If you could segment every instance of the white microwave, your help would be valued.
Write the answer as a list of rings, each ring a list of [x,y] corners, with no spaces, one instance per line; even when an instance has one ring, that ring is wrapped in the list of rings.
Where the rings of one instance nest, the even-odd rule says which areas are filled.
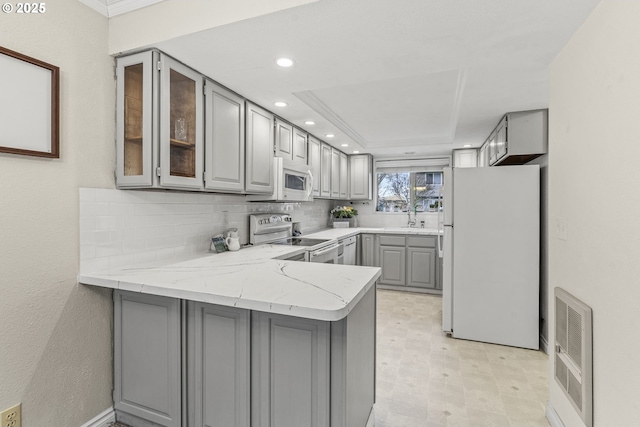
[[[284,163],[284,159],[280,157],[274,157],[274,192],[270,195],[250,195],[246,197],[250,201],[275,201],[286,202],[313,201],[313,177],[310,170],[307,166],[286,164]]]

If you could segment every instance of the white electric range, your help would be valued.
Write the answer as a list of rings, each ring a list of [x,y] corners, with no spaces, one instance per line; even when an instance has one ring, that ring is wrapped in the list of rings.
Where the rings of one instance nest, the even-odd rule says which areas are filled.
[[[254,245],[269,244],[299,246],[305,248],[304,257],[304,261],[310,262],[331,263],[337,263],[339,254],[339,246],[336,239],[316,239],[293,236],[293,223],[290,214],[274,213],[262,214],[250,215],[250,234],[249,232],[250,243]]]

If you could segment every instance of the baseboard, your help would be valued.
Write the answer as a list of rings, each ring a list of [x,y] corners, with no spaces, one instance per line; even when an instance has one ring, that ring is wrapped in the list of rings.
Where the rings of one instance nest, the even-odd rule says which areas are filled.
[[[560,418],[549,402],[547,402],[545,415],[551,427],[564,427],[564,425]]]
[[[548,343],[546,337],[545,337],[542,335],[540,335],[540,349],[543,351],[547,354],[549,354],[548,349]]]
[[[374,427],[375,425],[375,408],[376,407],[372,406],[369,417],[368,419],[365,427]]]
[[[111,407],[87,422],[80,427],[109,427],[110,424],[116,422],[115,412],[113,408]]]
[[[377,289],[389,290],[403,292],[411,292],[416,293],[436,295],[441,296],[443,291],[439,289],[430,289],[413,287],[403,286],[386,285],[377,283],[376,285]]]

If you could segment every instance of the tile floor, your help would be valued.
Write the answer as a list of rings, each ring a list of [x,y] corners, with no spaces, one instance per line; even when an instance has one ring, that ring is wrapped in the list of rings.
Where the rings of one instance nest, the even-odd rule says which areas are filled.
[[[545,408],[548,397],[548,356],[543,352],[449,338],[441,332],[441,300],[439,296],[392,291],[378,290],[377,327],[377,395],[375,427],[437,427],[441,426],[476,427],[492,426],[501,427],[549,427],[545,416]]]

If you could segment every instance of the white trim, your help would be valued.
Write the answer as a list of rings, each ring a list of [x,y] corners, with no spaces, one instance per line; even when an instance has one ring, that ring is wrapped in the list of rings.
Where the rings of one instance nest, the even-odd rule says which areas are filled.
[[[108,9],[106,4],[104,0],[78,0],[82,3],[106,17],[108,17]]]
[[[375,425],[375,406],[372,406],[367,422],[365,427],[374,427]]]
[[[550,424],[551,427],[565,427],[562,421],[555,410],[553,408],[550,403],[551,402],[547,402],[545,415]]]
[[[108,7],[109,17],[113,17],[122,14],[130,12],[136,10],[159,3],[166,0],[110,0]]]
[[[462,69],[459,71],[458,78],[454,100],[454,104],[452,110],[452,114],[450,120],[450,126],[449,142],[451,143],[454,141],[459,119],[460,113],[462,106],[462,97],[464,90],[466,86],[467,77],[469,70],[468,68],[466,69]]]
[[[82,3],[98,12],[108,18],[136,10],[165,1],[166,0],[78,0]]]
[[[116,422],[115,412],[112,406],[98,415],[81,426],[82,427],[109,427],[111,423]]]
[[[548,352],[548,343],[546,337],[545,337],[542,335],[540,335],[540,349],[546,353],[546,354],[550,354]]]
[[[293,93],[296,97],[319,114],[326,119],[359,145],[364,148],[369,148],[369,142],[364,139],[363,137],[335,112],[314,94],[310,91],[302,91]]]

